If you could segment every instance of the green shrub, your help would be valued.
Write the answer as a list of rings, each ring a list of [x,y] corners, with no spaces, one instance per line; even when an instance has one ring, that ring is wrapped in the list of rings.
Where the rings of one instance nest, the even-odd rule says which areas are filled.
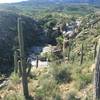
[[[36,73],[34,72],[30,72],[30,73],[28,77],[30,79],[37,79]]]
[[[51,73],[57,82],[58,83],[64,83],[72,81],[71,80],[71,76],[70,72],[66,66],[62,64],[56,65],[57,64],[52,64],[51,69]]]
[[[55,97],[54,95],[54,100],[62,100],[60,95],[58,93]]]
[[[56,38],[57,43],[61,48],[63,44],[63,38],[64,37],[60,36]]]
[[[10,79],[13,84],[17,84],[20,83],[20,78],[18,74],[12,73],[10,77]]]
[[[72,91],[66,95],[66,100],[77,100],[75,96],[76,96],[76,93]]]
[[[52,78],[49,75],[48,77],[43,76],[42,78],[39,79],[39,84],[40,84],[40,87],[37,88],[37,90],[36,90],[36,98],[39,98],[39,100],[61,100],[59,99],[61,97],[59,96],[59,89],[57,84],[56,81]],[[44,77],[44,78],[43,78]]]
[[[91,76],[93,75],[89,74],[79,74],[77,79],[76,82],[76,86],[79,90],[85,88],[90,82],[91,84],[92,77]]]
[[[87,95],[86,100],[92,100],[93,98],[93,91],[89,90],[91,91],[88,91]]]
[[[24,100],[24,99],[23,95],[15,94],[16,93],[12,94],[9,94],[4,97],[4,100]]]

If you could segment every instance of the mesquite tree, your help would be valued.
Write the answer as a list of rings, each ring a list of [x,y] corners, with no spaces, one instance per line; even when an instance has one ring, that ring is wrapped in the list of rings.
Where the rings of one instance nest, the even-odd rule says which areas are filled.
[[[26,68],[27,68],[26,65],[27,67],[25,57],[24,46],[24,42],[23,33],[22,22],[21,18],[18,18],[18,39],[20,54],[20,59],[22,74],[22,79],[23,91],[25,99],[27,100],[27,97],[29,97],[28,86],[27,75]]]
[[[95,88],[96,94],[96,100],[100,100],[100,39],[98,45],[97,50],[97,54],[96,61],[96,65],[95,78],[95,84],[96,90]]]

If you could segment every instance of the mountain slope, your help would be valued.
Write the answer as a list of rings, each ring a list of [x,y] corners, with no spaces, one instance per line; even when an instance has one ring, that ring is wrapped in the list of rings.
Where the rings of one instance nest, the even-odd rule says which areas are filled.
[[[19,14],[23,15],[27,16],[26,15],[33,18],[40,18],[49,13],[51,14],[52,13],[60,13],[58,12],[63,13],[69,14],[73,15],[71,14],[85,15],[91,12],[92,11],[99,9],[99,6],[97,9],[96,6],[90,5],[89,6],[86,4],[90,3],[88,4],[93,4],[94,1],[82,0],[37,0],[39,1],[35,0],[30,0],[28,1],[17,3],[12,4],[14,5],[10,4],[0,4],[0,10],[7,10],[18,13]],[[98,1],[97,3],[99,4]]]
[[[20,16],[14,13],[4,11],[0,11],[0,72],[6,72],[10,70],[12,65],[13,55],[14,50],[13,48],[16,43],[15,41],[17,40],[17,18]],[[37,41],[35,40],[39,38],[35,37],[38,36],[35,34],[38,34],[40,29],[38,26],[37,22],[30,18],[23,16],[22,17],[23,22],[24,20],[23,26],[23,30],[25,42],[25,48],[27,51],[30,47],[34,46],[32,45]]]

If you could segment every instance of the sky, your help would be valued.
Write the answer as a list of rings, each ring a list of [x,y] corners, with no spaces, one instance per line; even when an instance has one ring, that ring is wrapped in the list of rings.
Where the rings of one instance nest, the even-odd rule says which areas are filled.
[[[0,0],[0,3],[11,3],[23,1],[28,1],[26,0]]]

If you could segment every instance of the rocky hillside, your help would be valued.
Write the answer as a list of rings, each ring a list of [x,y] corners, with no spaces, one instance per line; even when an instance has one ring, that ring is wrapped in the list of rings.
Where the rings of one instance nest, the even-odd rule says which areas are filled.
[[[20,72],[15,73],[13,70],[13,53],[17,44],[17,17],[21,17],[23,21],[23,29],[25,46],[26,56],[27,56],[31,47],[30,63],[32,59],[36,65],[37,64],[36,68],[31,65],[33,67],[28,71],[31,72],[27,74],[29,90],[29,94],[31,98],[30,100],[92,100],[93,96],[93,75],[94,75],[93,71],[95,67],[95,61],[96,55],[97,43],[100,37],[100,14],[95,11],[100,11],[100,8],[96,6],[80,5],[74,5],[74,6],[62,3],[64,1],[68,2],[69,0],[59,0],[59,3],[53,1],[55,0],[42,0],[44,1],[36,0],[31,0],[27,2],[17,3],[12,5],[10,4],[4,4],[0,6],[0,95],[0,100],[24,100],[23,94],[22,81],[23,81]],[[40,61],[44,63],[47,59],[47,66],[43,65],[43,68],[39,63]],[[10,71],[10,77],[3,77],[3,73],[8,74]],[[43,53],[41,49],[39,54],[38,52],[40,47],[43,47]],[[83,2],[83,0],[76,0],[78,2]],[[74,0],[70,0],[71,2],[76,1]],[[30,66],[25,70],[27,71]],[[88,0],[84,0],[85,3]],[[89,1],[92,2],[92,0]]]

